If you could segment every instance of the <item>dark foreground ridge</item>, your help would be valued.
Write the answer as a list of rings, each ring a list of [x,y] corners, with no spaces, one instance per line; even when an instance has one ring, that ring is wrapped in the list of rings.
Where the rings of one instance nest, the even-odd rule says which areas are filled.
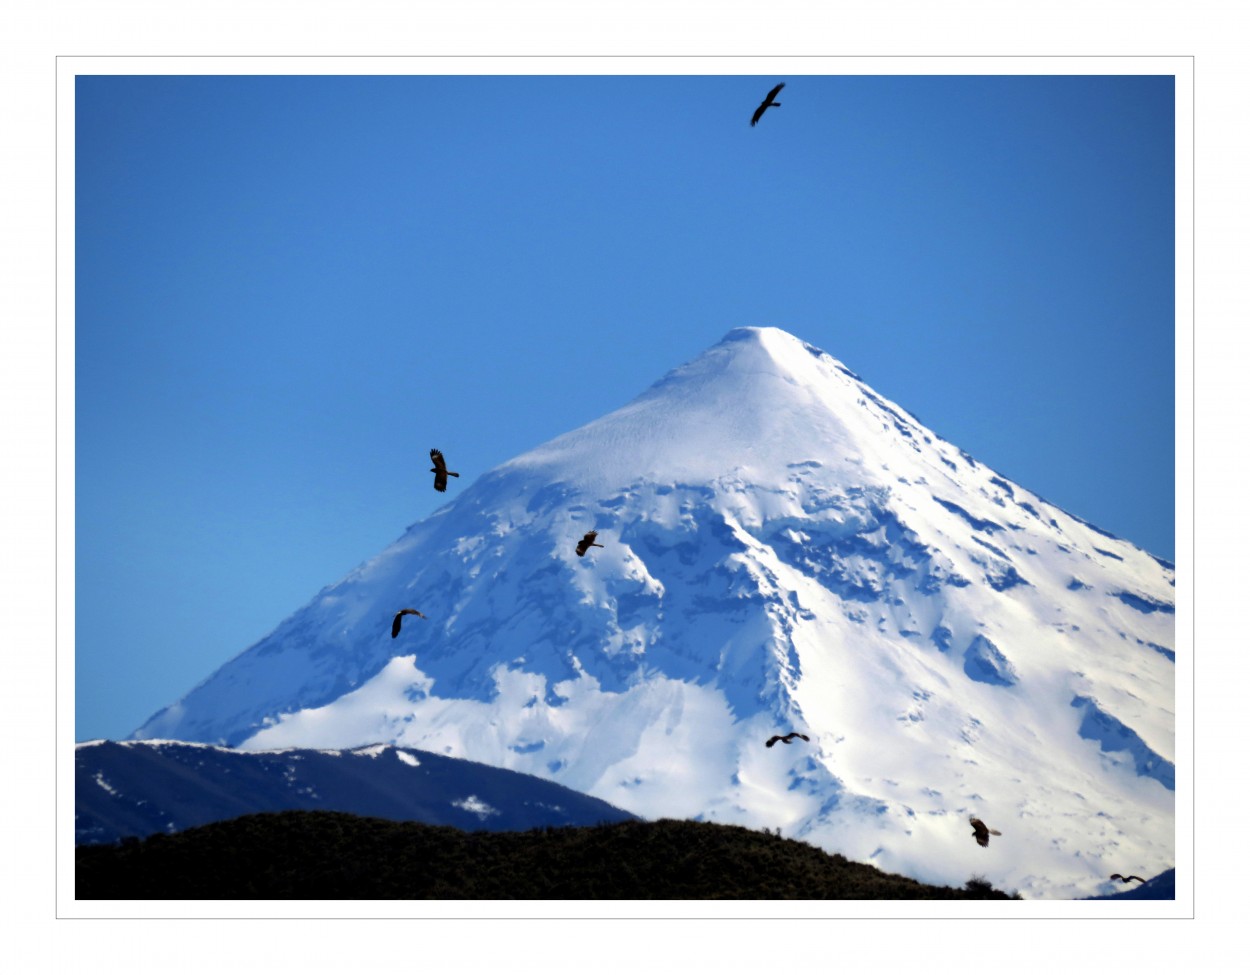
[[[535,828],[524,832],[466,832],[453,828],[319,811],[292,811],[250,815],[169,834],[76,848],[76,899],[671,899],[1010,899],[979,879],[962,889],[928,885],[829,854],[808,844],[741,827],[674,820],[616,822],[592,827]]]

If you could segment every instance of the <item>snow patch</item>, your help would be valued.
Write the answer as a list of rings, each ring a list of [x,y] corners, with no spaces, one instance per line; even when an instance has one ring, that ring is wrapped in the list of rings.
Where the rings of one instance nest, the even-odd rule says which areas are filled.
[[[479,820],[485,821],[489,816],[499,815],[499,811],[475,796],[471,795],[461,800],[453,801],[450,805],[478,815]]]

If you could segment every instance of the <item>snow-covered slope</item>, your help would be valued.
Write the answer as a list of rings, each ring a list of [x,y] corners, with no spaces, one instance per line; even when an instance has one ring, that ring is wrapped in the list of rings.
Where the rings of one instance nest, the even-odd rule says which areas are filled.
[[[624,407],[495,468],[136,732],[137,737],[181,738],[261,749],[290,746],[343,748],[383,740],[533,773],[639,813],[773,827],[859,860],[935,883],[963,883],[973,872],[1030,897],[1092,894],[1116,868],[1152,875],[1173,865],[1174,627],[1173,567],[1045,502],[936,436],[830,356],[777,329],[741,328]],[[972,813],[1003,833],[982,850],[970,838]],[[390,638],[390,619],[401,606],[416,606],[430,619],[408,617],[398,640]],[[771,733],[802,729],[812,741],[764,748]],[[593,527],[605,547],[578,558],[575,541]]]
[[[170,741],[96,741],[76,745],[75,830],[77,844],[111,842],[123,837],[172,832],[253,813],[293,810],[325,810],[472,830],[525,830],[540,826],[588,826],[635,818],[601,801],[544,780],[474,762],[380,744],[344,751],[288,748],[267,752],[245,752],[217,746]]]

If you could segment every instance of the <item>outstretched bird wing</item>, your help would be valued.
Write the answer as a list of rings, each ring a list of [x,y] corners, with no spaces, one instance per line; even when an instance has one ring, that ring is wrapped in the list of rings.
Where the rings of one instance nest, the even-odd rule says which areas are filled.
[[[783,736],[775,735],[766,741],[766,747],[772,748],[778,740],[783,740],[782,737]]]

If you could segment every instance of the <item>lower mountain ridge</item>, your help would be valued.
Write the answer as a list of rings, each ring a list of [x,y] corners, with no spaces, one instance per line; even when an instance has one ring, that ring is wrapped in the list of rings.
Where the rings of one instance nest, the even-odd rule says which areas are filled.
[[[602,801],[536,777],[422,751],[379,744],[348,750],[284,749],[272,752],[245,752],[209,745],[167,741],[116,742],[94,741],[76,746],[76,844],[109,843],[123,838],[175,832],[252,813],[304,810],[332,811],[470,830],[522,830],[537,827],[590,825],[636,818]]]

